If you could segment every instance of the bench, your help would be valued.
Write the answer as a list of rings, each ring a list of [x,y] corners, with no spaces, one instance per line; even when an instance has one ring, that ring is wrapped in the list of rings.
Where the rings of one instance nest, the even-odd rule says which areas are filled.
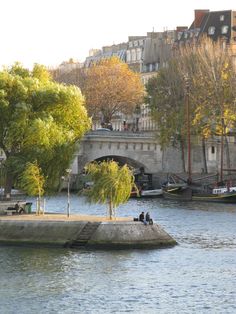
[[[14,215],[12,214],[17,212],[15,208],[9,207],[5,210],[5,213],[8,215]]]
[[[18,211],[17,209],[13,207],[9,207],[3,211],[7,214],[5,215],[12,215],[18,213],[16,214],[20,214],[25,213],[25,212],[24,208],[20,207]]]

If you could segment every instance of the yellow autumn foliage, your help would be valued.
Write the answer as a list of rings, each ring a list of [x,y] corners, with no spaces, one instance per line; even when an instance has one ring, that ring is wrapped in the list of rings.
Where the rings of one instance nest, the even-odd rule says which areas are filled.
[[[139,74],[134,72],[129,69],[128,65],[122,62],[117,57],[113,57],[108,59],[103,59],[81,73],[80,84],[81,89],[86,99],[86,106],[90,115],[93,116],[102,115],[104,122],[109,122],[114,115],[120,113],[131,113],[135,108],[139,104],[143,101],[144,91],[144,87],[141,81],[141,78]]]

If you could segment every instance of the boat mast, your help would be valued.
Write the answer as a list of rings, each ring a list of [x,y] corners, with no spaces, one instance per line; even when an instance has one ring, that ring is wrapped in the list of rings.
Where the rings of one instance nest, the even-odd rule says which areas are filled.
[[[224,119],[222,116],[221,121],[221,129],[222,127],[221,134],[221,153],[220,168],[220,182],[223,182],[223,163],[224,159],[223,161],[224,145]]]
[[[185,77],[185,88],[186,86],[185,101],[186,110],[187,120],[187,140],[188,162],[188,182],[190,183],[192,182],[192,178],[191,161],[191,143],[190,126],[190,111],[189,96],[190,86],[188,77]]]

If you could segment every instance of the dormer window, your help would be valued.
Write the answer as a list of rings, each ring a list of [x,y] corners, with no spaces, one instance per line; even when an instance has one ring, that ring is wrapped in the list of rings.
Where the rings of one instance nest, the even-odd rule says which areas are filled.
[[[144,42],[143,40],[139,40],[139,45],[142,46]]]
[[[227,34],[228,32],[229,26],[227,25],[225,25],[221,27],[221,33],[223,34]]]
[[[215,27],[214,26],[210,26],[208,29],[208,35],[214,35],[215,31]]]
[[[220,15],[220,21],[224,21],[225,17],[224,15]]]

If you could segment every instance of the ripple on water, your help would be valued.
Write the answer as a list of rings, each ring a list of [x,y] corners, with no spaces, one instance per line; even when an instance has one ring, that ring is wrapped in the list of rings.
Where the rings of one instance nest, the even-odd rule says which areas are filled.
[[[154,199],[152,200],[132,200],[118,209],[118,215],[137,217],[140,211],[150,211],[153,218],[178,241],[178,245],[172,248],[156,250],[133,250],[103,251],[75,250],[44,248],[0,247],[0,263],[5,266],[0,268],[0,313],[94,313],[167,313],[236,313],[235,303],[236,295],[236,280],[235,276],[236,264],[235,208],[231,205],[213,204],[180,204]],[[72,213],[105,214],[106,210],[103,206],[97,205],[91,206],[85,203],[83,198],[72,197]],[[50,210],[62,212],[66,210],[66,198],[64,195],[47,200],[47,205]]]

